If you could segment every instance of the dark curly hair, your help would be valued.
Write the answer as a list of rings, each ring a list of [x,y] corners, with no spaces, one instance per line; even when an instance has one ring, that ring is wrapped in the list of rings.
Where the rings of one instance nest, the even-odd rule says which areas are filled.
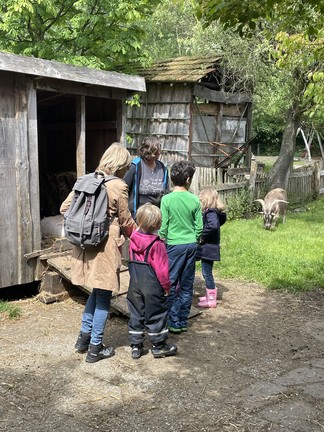
[[[154,154],[161,150],[161,143],[158,138],[154,137],[146,137],[142,142],[139,148],[138,149],[138,154],[145,162],[150,160]]]
[[[195,166],[193,162],[189,161],[182,160],[173,164],[171,168],[171,179],[172,183],[176,186],[185,186],[189,177],[191,180],[195,172]]]

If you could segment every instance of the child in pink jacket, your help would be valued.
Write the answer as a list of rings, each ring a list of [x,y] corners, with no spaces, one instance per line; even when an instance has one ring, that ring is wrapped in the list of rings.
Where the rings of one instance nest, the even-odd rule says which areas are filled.
[[[129,337],[132,349],[132,359],[139,359],[143,353],[144,334],[145,330],[152,345],[152,354],[156,358],[175,355],[177,351],[177,346],[165,343],[168,337],[166,296],[170,289],[168,258],[165,245],[156,233],[161,225],[161,211],[157,206],[147,203],[139,208],[136,215],[138,230],[133,232],[130,238],[129,253],[130,260],[128,265],[130,278],[127,300],[130,316],[128,325]]]

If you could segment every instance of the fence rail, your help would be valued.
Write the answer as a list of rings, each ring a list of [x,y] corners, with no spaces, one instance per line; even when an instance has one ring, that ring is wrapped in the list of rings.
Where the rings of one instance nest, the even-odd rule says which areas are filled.
[[[228,199],[238,193],[240,190],[253,187],[255,198],[263,197],[264,189],[267,177],[263,170],[258,168],[253,176],[252,172],[241,168],[233,169],[228,169],[226,173],[219,169],[202,167],[197,167],[191,188],[192,192],[198,194],[199,191],[207,187],[215,187],[219,193],[222,200],[226,203]],[[296,168],[291,171],[289,177],[287,191],[289,199],[308,199],[313,196],[324,195],[324,161],[320,160],[311,165]]]

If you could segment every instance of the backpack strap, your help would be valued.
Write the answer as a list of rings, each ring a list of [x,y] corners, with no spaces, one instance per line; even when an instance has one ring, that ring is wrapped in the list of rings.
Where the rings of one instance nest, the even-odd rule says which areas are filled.
[[[166,166],[161,162],[162,165],[164,170],[164,177],[163,181],[164,189],[167,189],[168,183],[168,170]]]
[[[158,237],[156,237],[153,241],[148,247],[146,250],[145,257],[144,256],[144,260],[147,264],[148,260],[148,256],[151,249],[153,245],[158,239]]]
[[[104,182],[105,184],[109,181],[116,179],[118,179],[118,177],[113,175],[105,175],[104,178]],[[111,224],[114,220],[116,216],[116,214],[110,215],[109,216],[109,211],[107,208],[107,213],[109,218],[110,216],[110,222]],[[109,207],[109,198],[107,193],[108,205]]]
[[[145,252],[144,261],[147,265],[148,263],[148,256],[151,249],[153,245],[159,238],[160,237],[156,237],[152,242],[147,248]],[[137,261],[134,258],[134,251],[132,250],[131,249],[130,254],[131,260],[134,261],[134,260]]]
[[[134,206],[133,210],[134,216],[136,213],[139,200],[139,181],[141,174],[141,159],[139,156],[132,161],[132,163],[135,167],[135,171],[134,188]]]

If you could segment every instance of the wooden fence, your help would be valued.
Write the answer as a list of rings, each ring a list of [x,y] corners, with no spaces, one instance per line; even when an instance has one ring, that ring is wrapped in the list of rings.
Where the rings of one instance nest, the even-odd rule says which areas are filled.
[[[211,168],[197,167],[195,175],[191,187],[191,191],[197,194],[203,189],[207,187],[215,187],[219,193],[222,200],[226,203],[228,199],[242,190],[247,188],[251,189],[255,199],[263,197],[267,175],[263,172],[263,167],[252,163],[250,172],[243,168],[229,168],[225,174],[219,169]],[[324,195],[324,161],[320,160],[311,165],[296,168],[292,170],[289,176],[287,191],[288,196],[291,201],[297,201],[312,198],[319,195]]]

